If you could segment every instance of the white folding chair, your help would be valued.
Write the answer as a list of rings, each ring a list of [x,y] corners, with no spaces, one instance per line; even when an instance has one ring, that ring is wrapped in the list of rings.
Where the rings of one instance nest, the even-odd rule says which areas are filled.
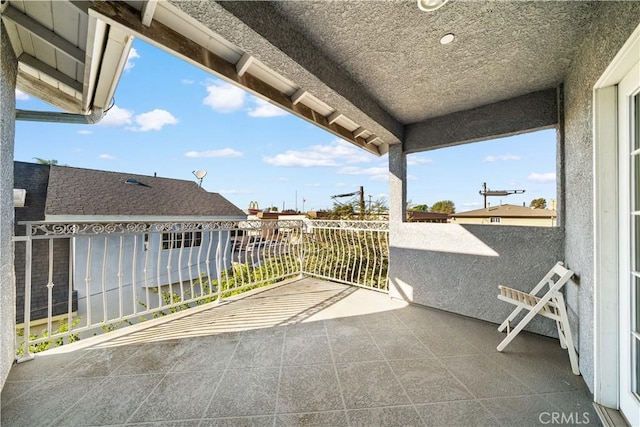
[[[575,375],[580,375],[577,355],[574,347],[564,299],[560,291],[567,281],[573,276],[573,272],[565,268],[562,262],[558,262],[533,289],[529,294],[525,292],[499,285],[500,293],[497,298],[517,306],[497,330],[502,331],[507,330],[507,336],[497,347],[497,351],[502,351],[537,314],[555,320],[557,327],[561,347],[568,350],[572,370]],[[529,311],[512,330],[510,324],[523,309]],[[541,296],[541,290],[548,284],[548,291]]]

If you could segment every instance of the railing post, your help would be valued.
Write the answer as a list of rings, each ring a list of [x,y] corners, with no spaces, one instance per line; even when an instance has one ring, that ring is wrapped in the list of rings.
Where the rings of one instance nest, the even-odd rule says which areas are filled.
[[[23,356],[16,360],[19,363],[33,359],[34,357],[29,351],[30,329],[31,303],[31,286],[32,264],[32,241],[31,237],[32,233],[32,225],[27,223],[26,225],[25,252],[25,301],[23,321],[24,325],[24,330],[23,334],[24,342],[24,347]]]
[[[299,277],[302,278],[304,277],[304,272],[305,250],[305,246],[306,242],[305,231],[306,226],[305,221],[301,221],[299,224],[300,241],[299,254],[299,261],[300,259],[299,266],[300,270],[299,273]]]

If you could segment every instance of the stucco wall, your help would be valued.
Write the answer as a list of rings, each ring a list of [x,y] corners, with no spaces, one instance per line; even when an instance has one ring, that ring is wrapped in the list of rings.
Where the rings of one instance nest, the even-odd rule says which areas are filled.
[[[419,223],[402,222],[406,196],[406,180],[401,179],[406,175],[406,155],[400,146],[392,146],[389,153],[390,183],[390,253],[389,272],[391,296],[412,302],[500,324],[513,308],[508,304],[497,299],[498,285],[505,285],[529,292],[557,261],[563,259],[563,228],[557,227],[499,226]],[[546,335],[557,336],[554,322],[547,319],[535,319],[526,329]]]
[[[640,22],[640,2],[605,2],[600,8],[589,32],[573,61],[565,82],[565,177],[566,181],[565,196],[565,224],[566,230],[565,257],[568,264],[580,277],[580,285],[572,285],[567,288],[567,302],[574,331],[578,330],[581,373],[593,392],[594,305],[593,203],[593,125],[593,86],[627,39]]]
[[[405,299],[420,304],[500,324],[514,307],[497,299],[498,285],[504,285],[529,292],[557,261],[562,259],[563,232],[560,228],[518,227],[508,226],[497,227],[478,225],[393,223],[390,227],[390,292],[393,297]],[[537,319],[526,329],[546,335],[556,336],[555,323],[547,319]]]
[[[3,24],[0,22],[0,180],[3,184],[0,188],[0,388],[3,386],[15,356],[14,345],[15,305],[14,260],[12,239],[13,233],[13,168],[15,121],[15,87],[17,67],[17,61],[11,47]]]

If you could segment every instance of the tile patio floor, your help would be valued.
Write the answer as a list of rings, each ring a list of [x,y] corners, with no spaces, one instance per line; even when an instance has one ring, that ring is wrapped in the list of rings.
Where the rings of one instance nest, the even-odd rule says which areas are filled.
[[[523,333],[501,354],[494,349],[502,338],[495,325],[431,309],[409,306],[384,294],[314,279],[303,279],[158,325],[99,343],[79,342],[84,348],[60,354],[37,356],[34,361],[14,365],[2,393],[1,426],[151,425],[156,426],[395,426],[407,425],[462,426],[526,426],[550,421],[551,413],[573,414],[576,424],[600,425],[583,379],[572,375],[567,354],[555,340]]]

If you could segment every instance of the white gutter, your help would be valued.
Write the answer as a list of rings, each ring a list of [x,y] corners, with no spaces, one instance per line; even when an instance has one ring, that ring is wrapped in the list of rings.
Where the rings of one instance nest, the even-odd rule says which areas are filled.
[[[43,122],[65,123],[74,124],[96,124],[100,122],[104,116],[104,110],[96,108],[92,110],[90,114],[85,115],[81,114],[75,114],[60,112],[41,111],[16,109],[16,120]]]

